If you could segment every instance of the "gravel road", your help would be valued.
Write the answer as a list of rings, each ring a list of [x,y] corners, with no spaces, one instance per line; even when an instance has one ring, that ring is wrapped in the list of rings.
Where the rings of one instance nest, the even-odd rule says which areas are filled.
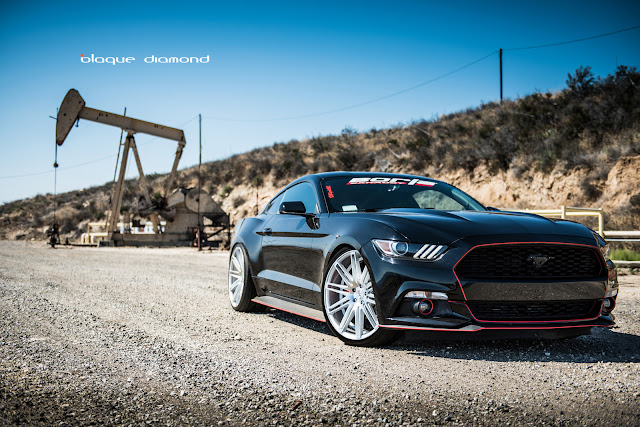
[[[414,334],[389,347],[370,349],[348,347],[329,334],[324,324],[276,311],[248,314],[231,311],[226,297],[227,252],[200,253],[187,249],[69,248],[49,249],[42,243],[0,242],[0,424],[87,425],[118,424],[209,425],[403,425],[640,425],[640,276],[622,276],[615,330],[599,330],[592,335],[564,341],[433,341]]]

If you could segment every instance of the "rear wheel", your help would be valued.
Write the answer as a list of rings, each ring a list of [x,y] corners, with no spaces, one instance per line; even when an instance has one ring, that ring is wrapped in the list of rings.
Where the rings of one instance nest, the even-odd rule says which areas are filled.
[[[387,344],[395,340],[398,336],[398,332],[380,328],[375,308],[376,302],[373,284],[369,268],[358,251],[353,249],[344,249],[334,256],[330,262],[323,286],[323,310],[327,323],[334,334],[347,344],[359,346],[375,346]]]
[[[254,286],[249,271],[246,251],[242,245],[238,244],[233,249],[231,253],[229,266],[228,289],[229,298],[232,308],[237,311],[245,312],[256,311],[256,305],[252,300],[256,295]]]

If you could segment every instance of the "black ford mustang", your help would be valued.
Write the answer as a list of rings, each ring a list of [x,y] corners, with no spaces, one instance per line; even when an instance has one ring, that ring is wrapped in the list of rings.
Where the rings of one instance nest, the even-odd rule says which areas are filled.
[[[334,333],[346,343],[356,345],[380,345],[391,342],[402,329],[433,331],[474,332],[485,330],[546,331],[558,336],[572,336],[589,333],[592,327],[610,327],[614,325],[612,313],[618,289],[615,267],[606,257],[606,244],[598,234],[580,224],[523,213],[502,212],[484,206],[460,190],[443,182],[418,176],[375,173],[332,172],[305,176],[293,182],[272,199],[257,217],[242,219],[234,230],[229,271],[229,296],[232,307],[239,311],[250,311],[264,305],[326,322]]]

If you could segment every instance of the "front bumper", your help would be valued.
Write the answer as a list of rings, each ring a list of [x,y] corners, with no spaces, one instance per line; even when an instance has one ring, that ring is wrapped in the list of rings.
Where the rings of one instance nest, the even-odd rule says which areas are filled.
[[[601,315],[592,320],[562,321],[521,322],[517,323],[503,322],[491,322],[491,323],[479,321],[472,316],[466,317],[461,315],[453,316],[447,316],[428,318],[420,318],[416,316],[401,316],[388,318],[379,325],[384,328],[412,330],[461,332],[497,331],[540,330],[548,330],[582,328],[601,327],[609,328],[615,325],[614,317],[611,315]]]
[[[412,259],[384,258],[370,242],[362,247],[362,252],[371,269],[376,288],[377,309],[381,327],[395,329],[472,332],[487,330],[556,330],[598,327],[611,327],[615,324],[613,315],[602,308],[606,293],[614,284],[610,278],[615,276],[615,267],[602,259],[603,271],[597,277],[577,280],[471,280],[458,278],[455,272],[455,266],[470,250],[477,246],[496,243],[496,239],[511,243],[545,242],[589,246],[582,238],[564,238],[558,242],[558,236],[522,235],[518,236],[494,236],[489,242],[486,237],[460,240],[451,244],[448,252],[438,262],[428,262]],[[434,311],[426,316],[409,309],[414,300],[404,297],[409,291],[420,291],[443,294],[449,299],[437,302]],[[480,306],[494,303],[506,305],[525,312],[525,317],[495,315],[484,318],[478,314]],[[563,313],[564,303],[570,307],[576,302],[587,306],[579,315],[571,316],[571,312]],[[538,317],[528,317],[529,305],[535,308],[546,307],[549,313],[536,311]]]

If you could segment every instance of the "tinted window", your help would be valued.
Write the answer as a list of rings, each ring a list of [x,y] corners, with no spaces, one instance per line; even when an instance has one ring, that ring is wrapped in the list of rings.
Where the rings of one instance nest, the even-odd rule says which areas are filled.
[[[313,213],[317,212],[317,201],[314,189],[312,185],[306,182],[304,182],[294,186],[290,188],[284,193],[284,197],[281,202],[286,202],[299,201],[304,204],[306,213]]]
[[[266,209],[266,213],[271,214],[277,214],[284,194],[285,193],[281,193],[281,194],[274,198],[269,204]]]
[[[453,186],[443,183],[426,179],[398,176],[373,176],[343,177],[329,178],[323,181],[322,186],[328,201],[330,212],[376,211],[387,209],[427,209],[450,210],[485,210],[483,206],[468,195]]]
[[[416,201],[421,209],[453,210],[465,210],[464,206],[446,194],[433,190],[427,190],[415,194],[412,196]]]

